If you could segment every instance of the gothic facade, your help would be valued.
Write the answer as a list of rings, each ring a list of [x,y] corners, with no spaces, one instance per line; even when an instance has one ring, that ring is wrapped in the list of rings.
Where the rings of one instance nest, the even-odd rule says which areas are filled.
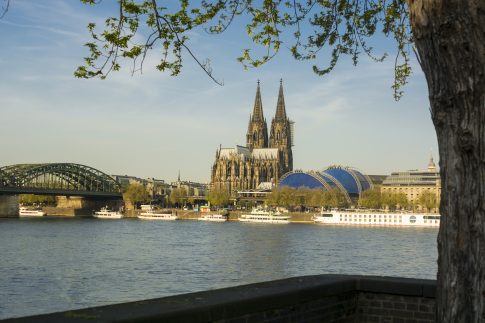
[[[293,170],[292,143],[293,139],[292,132],[292,123],[286,115],[282,81],[280,81],[280,85],[275,116],[272,120],[268,138],[267,122],[263,114],[263,108],[259,80],[258,82],[253,112],[250,116],[246,138],[246,146],[237,145],[233,148],[217,148],[215,159],[211,173],[211,189],[216,189],[228,191],[233,195],[238,191],[254,190],[262,186],[271,186],[267,183],[276,184],[281,176],[288,172]]]

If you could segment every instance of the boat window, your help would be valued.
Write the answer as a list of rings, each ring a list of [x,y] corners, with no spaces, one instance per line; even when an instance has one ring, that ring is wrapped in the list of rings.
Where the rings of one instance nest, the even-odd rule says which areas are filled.
[[[416,218],[413,214],[413,216],[410,216],[409,220],[411,224],[412,223],[416,223]]]

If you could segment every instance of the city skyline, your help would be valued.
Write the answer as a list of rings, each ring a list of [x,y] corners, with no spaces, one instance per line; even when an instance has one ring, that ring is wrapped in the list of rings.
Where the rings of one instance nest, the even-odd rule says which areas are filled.
[[[296,62],[284,49],[274,60],[260,68],[245,71],[235,59],[247,45],[237,24],[222,36],[210,36],[201,31],[194,31],[190,45],[203,58],[210,56],[216,77],[224,80],[224,86],[215,85],[187,56],[180,76],[172,77],[155,70],[156,58],[154,54],[146,59],[143,75],[131,75],[127,67],[103,80],[82,80],[74,78],[73,73],[88,51],[82,45],[90,39],[85,26],[91,21],[100,21],[112,12],[110,3],[98,9],[75,2],[52,1],[50,5],[29,1],[13,1],[7,14],[0,22],[0,34],[6,45],[0,48],[0,90],[1,166],[20,163],[73,162],[88,165],[109,174],[123,174],[145,178],[159,178],[170,182],[176,179],[179,171],[182,179],[203,182],[209,182],[211,167],[217,147],[233,147],[237,144],[244,145],[247,123],[253,106],[257,80],[260,80],[264,115],[268,118],[274,116],[280,77],[284,85],[287,114],[295,123],[294,169],[319,170],[333,164],[338,164],[355,167],[367,174],[389,174],[393,171],[426,168],[431,149],[435,162],[439,161],[435,132],[430,118],[426,83],[423,75],[413,56],[414,72],[400,102],[395,102],[392,97],[393,58],[391,54],[383,63],[375,63],[364,57],[356,68],[347,61],[342,61],[332,73],[324,77],[316,76],[311,70],[311,63]],[[379,38],[375,47],[390,51],[389,44]]]

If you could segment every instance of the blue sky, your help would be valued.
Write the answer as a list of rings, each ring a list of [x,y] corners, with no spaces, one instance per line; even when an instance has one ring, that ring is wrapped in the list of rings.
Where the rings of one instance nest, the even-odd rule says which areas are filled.
[[[249,47],[242,24],[236,22],[224,36],[212,36],[199,31],[191,33],[190,47],[202,58],[211,58],[215,76],[225,82],[223,87],[216,85],[186,56],[181,76],[175,77],[156,71],[157,53],[150,55],[145,62],[143,74],[131,75],[128,66],[104,80],[82,80],[74,78],[73,73],[88,51],[82,45],[90,39],[85,26],[91,21],[100,22],[108,15],[116,12],[112,1],[104,1],[102,7],[89,7],[74,0],[60,1],[11,0],[10,11],[0,22],[0,166],[18,163],[71,162],[89,165],[107,173],[175,180],[180,169],[182,179],[205,182],[210,181],[210,170],[217,148],[244,144],[249,115],[252,111],[257,79],[261,81],[263,108],[269,127],[276,108],[279,79],[283,77],[287,114],[295,123],[294,168],[306,170],[318,170],[333,164],[354,166],[369,174],[388,174],[393,171],[426,168],[431,149],[437,162],[437,140],[430,117],[425,77],[413,59],[414,72],[400,102],[392,99],[393,56],[382,63],[375,63],[364,57],[356,68],[344,59],[331,74],[323,77],[313,74],[310,63],[296,62],[285,49],[268,64],[258,69],[244,70],[236,60],[242,49]],[[392,50],[392,41],[378,38],[373,45],[382,52]]]

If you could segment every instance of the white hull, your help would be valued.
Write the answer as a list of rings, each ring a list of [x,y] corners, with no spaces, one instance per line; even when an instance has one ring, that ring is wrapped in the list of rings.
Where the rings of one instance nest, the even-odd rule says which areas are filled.
[[[94,214],[93,216],[94,218],[103,219],[119,219],[123,218],[123,215],[121,214],[112,214],[108,215],[104,214]]]
[[[19,217],[42,217],[46,215],[45,212],[44,212],[40,210],[34,210],[22,209],[22,207],[19,211]]]
[[[145,212],[147,213],[142,213],[136,217],[140,218],[138,219],[147,220],[176,220],[179,218],[178,216],[171,213],[153,213]]]
[[[261,223],[284,224],[288,224],[291,222],[287,219],[277,219],[269,217],[267,218],[240,218],[239,221],[242,222]]]
[[[119,219],[123,218],[123,214],[117,211],[112,211],[106,208],[102,208],[101,210],[94,213],[93,216],[94,218],[103,219]]]
[[[249,214],[243,214],[239,219],[240,222],[262,223],[283,224],[289,224],[290,216],[280,215],[280,213],[275,213],[259,210],[254,210]]]
[[[426,214],[404,213],[382,212],[382,213],[359,211],[360,212],[340,210],[338,211],[324,212],[314,216],[314,222],[318,224],[343,225],[378,226],[394,226],[435,227],[439,227],[440,223],[440,214]]]
[[[202,216],[197,220],[201,221],[216,222],[225,222],[228,220],[226,216],[219,214],[207,214]]]

